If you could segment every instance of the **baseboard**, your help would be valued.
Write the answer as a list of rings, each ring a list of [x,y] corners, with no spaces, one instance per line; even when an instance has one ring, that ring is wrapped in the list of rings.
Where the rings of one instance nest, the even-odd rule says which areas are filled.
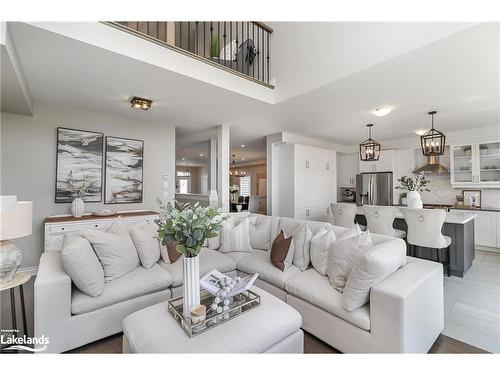
[[[24,267],[19,269],[18,272],[21,272],[26,273],[32,276],[36,276],[38,270],[38,266],[34,266],[30,267]]]
[[[484,246],[476,245],[475,248],[477,250],[485,251],[487,252],[500,253],[500,248]]]

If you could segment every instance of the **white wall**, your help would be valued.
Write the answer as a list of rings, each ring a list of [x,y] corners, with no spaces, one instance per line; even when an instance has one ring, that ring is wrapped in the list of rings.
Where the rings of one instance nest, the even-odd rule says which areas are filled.
[[[142,204],[122,204],[105,206],[120,210],[145,209],[157,209],[156,197],[163,199],[165,189],[169,198],[174,198],[175,154],[175,128],[166,124],[145,122],[72,108],[36,102],[33,117],[1,113],[1,182],[0,186],[2,195],[17,195],[20,200],[33,201],[34,208],[33,235],[15,241],[23,250],[23,260],[22,267],[36,266],[43,247],[43,220],[48,216],[56,214],[68,214],[70,210],[70,203],[55,203],[56,127],[64,127],[103,132],[105,135],[132,138],[144,140],[144,188]],[[101,203],[87,203],[85,209],[87,213],[105,205]],[[163,173],[169,174],[168,188],[163,187]]]

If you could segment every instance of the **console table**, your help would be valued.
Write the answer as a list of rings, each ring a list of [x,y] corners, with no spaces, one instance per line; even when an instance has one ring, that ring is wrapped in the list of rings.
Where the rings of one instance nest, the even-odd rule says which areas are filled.
[[[66,233],[78,233],[85,229],[92,229],[107,230],[112,224],[118,218],[127,224],[138,224],[152,222],[160,216],[157,211],[128,211],[118,212],[114,215],[102,217],[90,214],[86,214],[79,218],[76,218],[70,215],[58,215],[47,217],[44,221],[44,251],[57,251],[62,249],[63,240]]]

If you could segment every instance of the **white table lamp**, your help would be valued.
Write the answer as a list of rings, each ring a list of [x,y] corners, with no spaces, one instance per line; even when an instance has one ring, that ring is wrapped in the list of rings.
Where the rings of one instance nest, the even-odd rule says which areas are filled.
[[[32,228],[33,206],[32,202],[27,202],[17,201],[17,196],[0,196],[0,283],[4,283],[11,280],[21,264],[22,254],[21,250],[13,243],[10,240],[27,236],[32,235]]]

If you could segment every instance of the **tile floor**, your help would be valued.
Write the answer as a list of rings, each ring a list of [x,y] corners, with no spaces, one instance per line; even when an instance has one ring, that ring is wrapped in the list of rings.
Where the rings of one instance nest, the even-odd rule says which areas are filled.
[[[471,268],[463,278],[453,277],[444,277],[444,284],[445,329],[442,333],[450,337],[493,353],[500,353],[500,254],[493,253],[476,250],[476,257]]]

